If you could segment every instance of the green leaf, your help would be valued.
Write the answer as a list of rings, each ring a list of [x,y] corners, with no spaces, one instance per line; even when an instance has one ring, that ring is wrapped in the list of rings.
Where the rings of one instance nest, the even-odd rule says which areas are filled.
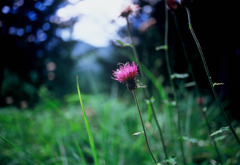
[[[152,96],[150,100],[145,100],[146,104],[147,102],[148,108],[148,121],[151,122],[152,118],[152,114],[153,116],[152,112],[152,108],[150,102],[153,103],[155,100],[154,96],[153,98]]]
[[[121,46],[126,47],[132,47],[132,45],[130,44],[124,44],[122,41],[118,40],[117,41]]]
[[[181,79],[189,77],[189,74],[187,73],[180,74],[176,73],[172,74],[171,77],[172,79],[177,78],[181,78]]]
[[[130,44],[124,44],[124,47],[132,47],[132,45]]]
[[[144,132],[137,132],[133,134],[132,135],[136,136],[143,133]]]
[[[182,139],[186,141],[188,141],[192,143],[198,143],[199,141],[199,140],[195,138],[191,138],[186,136],[182,136],[181,140]]]
[[[214,83],[213,86],[220,85],[224,85],[224,83]]]
[[[97,154],[95,146],[93,137],[91,131],[89,123],[87,117],[84,107],[82,100],[79,86],[78,79],[78,74],[76,77],[77,88],[79,99],[83,114],[84,118],[84,120],[86,128],[88,134],[89,140],[93,155],[94,159],[95,165],[99,165],[99,160],[98,162]]]
[[[124,46],[124,43],[122,41],[118,40],[116,41],[122,46]]]
[[[174,156],[169,156],[171,157],[167,157],[169,158],[165,160],[167,162],[171,164],[172,165],[176,165],[177,164],[176,159]]]
[[[196,85],[196,83],[194,82],[187,82],[189,83],[185,83],[184,86],[185,87],[191,87]]]
[[[161,45],[163,46],[159,46],[155,48],[156,50],[156,51],[164,49],[165,51],[166,49],[167,51],[168,47],[167,45]]]
[[[221,128],[217,131],[216,131],[209,136],[211,136],[221,133],[224,131],[226,131],[230,130],[229,126],[224,127]]]
[[[169,106],[176,106],[176,101],[169,102],[168,100],[164,100],[163,103]]]
[[[224,138],[227,136],[224,135],[214,138],[215,141],[219,141],[224,139]]]

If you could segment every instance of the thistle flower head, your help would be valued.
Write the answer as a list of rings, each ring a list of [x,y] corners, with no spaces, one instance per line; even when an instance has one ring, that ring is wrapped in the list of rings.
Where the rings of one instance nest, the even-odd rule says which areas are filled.
[[[140,9],[141,8],[137,5],[132,4],[134,3],[127,3],[129,4],[125,4],[121,13],[119,17],[129,18],[127,17]]]
[[[132,65],[128,63],[124,64],[120,64],[119,69],[118,68],[115,72],[114,70],[113,73],[114,78],[111,78],[118,81],[121,83],[123,82],[127,83],[127,86],[128,90],[134,90],[138,88],[138,86],[136,82],[135,83],[135,78],[138,74],[137,64],[136,66],[134,62],[132,62]]]

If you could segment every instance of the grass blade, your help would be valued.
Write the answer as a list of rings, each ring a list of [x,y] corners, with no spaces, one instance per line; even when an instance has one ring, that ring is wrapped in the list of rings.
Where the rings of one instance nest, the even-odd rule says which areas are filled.
[[[82,149],[79,147],[79,144],[77,140],[75,139],[74,141],[75,145],[77,148],[79,155],[82,159],[83,164],[86,165],[87,165],[87,163],[84,157]]]
[[[28,155],[36,160],[42,164],[45,164],[42,162],[37,158],[26,151],[20,148],[7,139],[0,135],[0,136],[4,141],[8,143],[12,146],[18,150],[23,152],[27,155]]]
[[[80,90],[78,80],[78,76],[76,76],[77,87],[79,99],[83,114],[84,118],[85,125],[87,130],[88,135],[90,144],[93,154],[95,165],[99,165],[99,164],[98,160],[95,146],[93,137],[91,131],[90,126],[88,121],[87,116],[85,112],[84,105],[83,106]]]

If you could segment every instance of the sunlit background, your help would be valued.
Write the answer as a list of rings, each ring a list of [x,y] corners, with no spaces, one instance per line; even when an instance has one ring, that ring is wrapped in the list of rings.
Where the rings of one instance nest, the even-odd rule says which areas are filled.
[[[22,99],[32,105],[36,102],[28,100],[23,96],[17,96],[17,90],[21,90],[29,96],[29,92],[20,88],[18,81],[13,81],[8,77],[13,77],[34,88],[38,89],[43,83],[51,90],[56,92],[57,97],[63,97],[63,95],[74,91],[74,78],[76,74],[80,74],[83,86],[86,86],[87,80],[86,76],[94,78],[94,82],[100,90],[108,90],[111,79],[111,71],[116,67],[118,62],[126,62],[127,58],[121,55],[115,48],[121,46],[116,40],[120,40],[125,43],[130,43],[130,39],[126,31],[126,22],[125,18],[120,17],[120,13],[132,2],[125,0],[109,1],[111,0],[98,1],[92,0],[82,1],[78,0],[60,1],[47,0],[41,1],[28,1],[20,0],[12,2],[5,1],[1,2],[1,18],[0,23],[2,34],[1,41],[5,44],[2,47],[8,55],[5,59],[2,55],[2,74],[1,78],[3,87],[1,105],[12,103],[17,106],[21,104],[19,99]],[[129,20],[132,24],[134,29],[144,33],[149,26],[156,21],[150,18],[153,11],[153,6],[158,2],[154,1],[144,2],[140,12],[130,15]],[[5,45],[13,44],[13,40],[18,49],[8,49]],[[140,45],[141,39],[134,35],[134,41],[136,45]],[[87,76],[89,71],[93,76]],[[64,90],[59,90],[59,87],[64,88]],[[150,19],[151,23],[145,23]],[[83,89],[89,90],[88,87]],[[22,97],[24,98],[14,98],[15,97]],[[11,84],[7,83],[11,80]],[[13,89],[18,87],[21,89]]]

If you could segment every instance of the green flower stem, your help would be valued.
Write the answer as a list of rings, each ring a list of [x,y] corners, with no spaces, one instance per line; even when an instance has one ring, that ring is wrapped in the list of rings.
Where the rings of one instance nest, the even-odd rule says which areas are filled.
[[[200,55],[202,59],[203,64],[208,78],[209,82],[215,98],[221,110],[221,112],[225,118],[231,130],[239,144],[240,146],[240,141],[230,122],[230,121],[227,116],[222,105],[214,88],[213,83],[211,79],[211,78],[206,62],[200,45],[192,27],[190,16],[190,12],[188,8],[186,7],[185,7],[187,12],[189,25],[190,30],[195,41],[199,51]]]
[[[195,81],[196,92],[198,97],[200,97],[200,94],[198,85],[197,85],[195,76],[193,71],[192,68],[191,64],[188,59],[187,53],[185,48],[184,43],[182,39],[181,34],[179,30],[177,19],[174,13],[172,13],[173,15],[176,28],[177,32],[179,36],[180,41],[182,45],[184,54],[187,62],[188,63],[188,67],[189,71],[192,76],[194,83]],[[200,107],[198,108],[204,118],[206,122],[207,128],[208,126],[209,136],[211,133],[211,127],[208,121],[208,119],[206,113],[202,111],[202,107],[198,106]],[[215,148],[216,153],[217,153],[220,164],[222,164],[220,153],[218,149],[217,145],[213,137],[211,135],[211,139]]]
[[[156,112],[155,114],[155,109],[151,101],[150,100],[150,95],[148,91],[148,89],[147,91],[145,87],[144,90],[148,99],[149,100],[152,111],[154,118],[155,121],[159,132],[160,134],[162,144],[165,156],[165,159],[169,158],[168,157],[165,144],[164,141],[163,134],[159,123],[157,119]],[[130,26],[128,19],[126,17],[127,25],[128,33],[131,39],[131,43],[133,52],[138,64],[139,64],[140,72],[140,73],[143,78],[143,74],[142,70],[143,70],[140,64],[137,52],[133,42],[133,38],[131,33]]]
[[[171,87],[172,89],[172,91],[174,98],[175,103],[176,101],[177,117],[179,136],[181,137],[181,126],[179,110],[177,98],[176,93],[174,87],[173,81],[171,77],[172,73],[171,72],[169,59],[168,48],[168,13],[167,4],[167,0],[164,0],[165,6],[165,29],[164,42],[164,46],[166,46],[165,53],[166,58],[167,68],[169,74]],[[179,143],[180,141],[180,146],[183,160],[183,164],[187,165],[186,161],[186,158],[184,153],[183,144],[182,138],[180,138]]]
[[[146,143],[150,153],[155,163],[156,165],[157,163],[157,162],[153,155],[149,145],[147,137],[145,128],[142,117],[139,105],[136,95],[135,91],[133,90],[132,89],[132,93],[134,97],[138,110],[141,121],[141,122],[143,129],[144,134]]]
[[[133,39],[130,28],[130,24],[128,20],[128,18],[126,18],[127,23],[128,35],[130,36],[131,42],[133,53],[136,59],[138,64],[139,64],[139,68],[140,66],[138,55],[138,54],[134,45],[133,40]],[[143,73],[141,68],[140,67],[140,72],[141,76],[143,76]]]

